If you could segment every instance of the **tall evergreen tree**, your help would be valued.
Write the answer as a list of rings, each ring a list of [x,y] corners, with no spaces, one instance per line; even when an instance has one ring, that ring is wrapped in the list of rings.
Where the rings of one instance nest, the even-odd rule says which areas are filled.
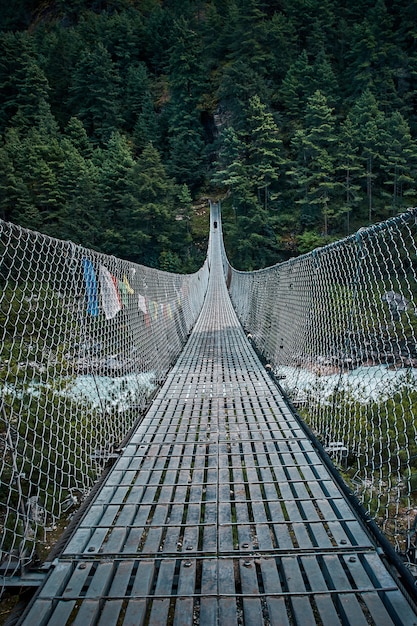
[[[253,202],[246,162],[246,147],[244,143],[238,135],[234,128],[230,126],[224,130],[222,137],[222,144],[220,148],[217,166],[217,170],[213,177],[213,182],[227,188],[229,192],[232,196],[233,206],[239,206],[243,208],[246,203],[246,198],[249,194],[252,198],[250,203]]]
[[[272,115],[261,101],[258,96],[254,96],[249,101],[247,117],[247,130],[248,174],[252,180],[258,192],[259,199],[264,205],[265,210],[268,210],[268,197],[271,184],[279,180],[281,167],[284,161],[283,154],[283,147],[282,142],[279,136],[279,132]]]
[[[335,20],[335,4],[334,0],[282,0],[282,6],[283,10],[290,18],[298,35],[299,41],[299,47],[304,48],[309,47],[314,55],[319,52],[325,42],[330,46],[333,41]]]
[[[228,113],[231,122],[235,129],[242,130],[244,126],[244,119],[246,108],[251,97],[258,95],[262,102],[269,101],[270,90],[264,77],[254,69],[243,59],[238,59],[226,65],[222,72],[218,92],[218,96],[222,106]]]
[[[138,59],[143,59],[145,52],[145,30],[144,19],[140,11],[136,9],[129,3],[124,3],[111,13],[103,11],[101,12],[102,24],[100,39],[114,62],[120,75],[126,79],[130,67],[136,67]]]
[[[103,161],[100,170],[98,187],[100,199],[100,209],[97,214],[98,226],[103,231],[103,248],[105,252],[124,257],[129,254],[130,229],[130,205],[128,199],[130,178],[135,163],[131,147],[126,138],[116,130],[111,136],[103,153]]]
[[[16,96],[16,112],[11,121],[12,125],[24,131],[28,131],[33,128],[37,128],[42,133],[53,134],[57,133],[58,127],[50,109],[49,98],[49,84],[43,71],[33,57],[26,54],[23,57],[21,66],[15,75],[17,91]]]
[[[124,123],[127,131],[131,132],[134,128],[147,100],[149,93],[150,83],[146,65],[142,62],[138,64],[130,64],[127,69],[126,74],[123,99]]]
[[[355,139],[359,149],[358,153],[362,161],[364,168],[362,178],[365,182],[365,189],[368,206],[368,222],[372,223],[374,208],[374,190],[375,182],[380,175],[381,171],[382,156],[386,133],[385,128],[385,119],[383,114],[378,107],[377,100],[368,88],[358,99],[352,108],[348,115],[355,130]]]
[[[138,116],[136,123],[134,127],[133,138],[135,145],[140,152],[147,144],[152,143],[157,148],[159,147],[161,140],[161,124],[158,118],[158,115],[155,109],[153,98],[151,93],[147,92],[144,97],[142,110]]]
[[[303,129],[298,131],[294,136],[293,143],[297,153],[295,166],[291,173],[300,190],[298,202],[301,207],[301,223],[308,227],[317,226],[321,222],[324,235],[328,235],[329,221],[337,217],[335,213],[335,206],[332,201],[337,192],[338,185],[335,175],[335,162],[334,149],[337,139],[334,114],[331,108],[327,104],[326,98],[317,90],[314,95],[308,100]]]
[[[339,99],[339,88],[337,80],[328,56],[322,48],[316,58],[312,66],[311,86],[314,91],[318,90],[325,95],[328,103],[333,108],[337,106]]]
[[[81,121],[75,117],[71,117],[66,127],[65,132],[66,135],[73,145],[74,147],[84,159],[92,158],[93,154],[93,146],[92,146],[86,131]]]
[[[382,192],[383,196],[388,198],[391,208],[391,213],[395,214],[410,204],[410,200],[416,201],[417,197],[417,141],[412,139],[409,125],[398,110],[388,117],[385,122],[387,144],[383,154],[382,170],[386,192]]]
[[[174,25],[175,13],[168,10],[159,3],[151,10],[147,19],[144,31],[145,55],[149,70],[156,75],[166,73],[170,60],[170,51],[174,42]]]
[[[25,174],[33,205],[39,210],[42,217],[44,232],[57,237],[56,225],[59,213],[64,203],[64,199],[59,186],[59,179],[64,161],[64,155],[57,137],[51,137],[36,129],[31,129],[24,141],[26,153]]]
[[[120,77],[111,57],[100,42],[93,50],[84,50],[73,76],[73,82],[70,88],[70,103],[75,113],[83,122],[88,134],[98,142],[105,143],[114,131],[118,129],[122,121],[120,109]]]
[[[275,86],[281,83],[289,68],[294,61],[297,55],[297,37],[296,30],[286,14],[277,11],[272,14],[270,21],[266,23],[266,33],[265,38],[270,48],[272,56],[270,69],[268,68],[267,73],[274,78]],[[275,102],[276,96],[274,95],[275,89],[273,89],[271,96]]]
[[[204,160],[204,144],[201,127],[195,120],[191,121],[184,115],[184,123],[179,127],[171,127],[169,138],[169,157],[167,165],[170,175],[175,178],[179,184],[187,184],[190,189],[195,189],[202,184],[205,175]]]
[[[391,111],[400,105],[395,84],[396,80],[397,68],[401,61],[393,30],[393,19],[386,6],[384,0],[377,0],[375,4],[367,9],[365,18],[352,26],[352,37],[346,56],[348,62],[346,78],[350,86],[350,92],[356,100],[361,93],[368,89],[372,91],[378,101],[380,109],[386,112]]]
[[[187,184],[190,188],[194,188],[201,184],[204,176],[204,146],[203,131],[198,108],[205,80],[202,61],[201,48],[201,42],[186,20],[180,19],[175,22],[176,39],[175,44],[171,49],[169,72],[170,102],[168,109],[168,134],[169,156],[168,163],[170,175],[175,177],[178,183]]]
[[[0,147],[0,207],[2,219],[16,223],[29,228],[40,229],[42,225],[42,219],[38,209],[33,205],[25,175],[24,163],[25,161],[25,149],[16,130],[6,131],[4,144]]]
[[[0,32],[0,91],[1,95],[0,108],[0,132],[4,132],[13,117],[16,113],[18,108],[18,100],[19,82],[22,82],[22,76],[24,69],[25,62],[35,54],[34,43],[26,32],[8,32],[4,33]]]
[[[305,109],[308,97],[313,93],[313,71],[308,59],[307,50],[303,50],[299,56],[289,68],[279,90],[279,99],[285,110],[285,115],[294,120],[300,120]]]
[[[337,170],[340,174],[340,183],[343,191],[342,208],[346,215],[346,235],[350,235],[352,217],[354,217],[362,197],[360,193],[360,178],[362,174],[363,168],[358,155],[359,147],[356,138],[356,130],[349,116],[341,125],[339,147],[337,154]]]
[[[176,226],[175,197],[176,199],[177,188],[174,181],[168,176],[159,154],[152,144],[148,144],[138,159],[129,178],[130,184],[131,218],[130,237],[136,261],[156,267],[162,252],[171,250],[171,241],[172,233]]]
[[[48,82],[49,89],[48,93],[51,110],[60,127],[64,127],[73,113],[72,109],[68,106],[69,88],[72,82],[72,76],[75,70],[84,43],[74,29],[64,28],[54,25],[54,26],[42,22],[36,30],[36,47],[38,51],[38,62],[44,73]]]
[[[236,17],[233,29],[233,35],[230,41],[230,51],[228,57],[232,60],[238,59],[249,65],[258,74],[263,75],[271,67],[273,57],[270,46],[266,45],[266,37],[268,32],[266,15],[262,9],[264,3],[259,0],[236,0]]]
[[[87,247],[97,248],[102,246],[102,231],[103,223],[99,212],[101,199],[98,190],[98,170],[90,159],[83,157],[71,140],[64,138],[61,142],[64,158],[62,170],[59,179],[59,186],[63,199],[62,207],[57,216],[56,236],[63,239],[67,239]]]

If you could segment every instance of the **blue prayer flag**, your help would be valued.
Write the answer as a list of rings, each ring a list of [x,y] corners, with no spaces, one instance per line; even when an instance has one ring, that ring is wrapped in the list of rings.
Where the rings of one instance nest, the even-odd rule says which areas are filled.
[[[88,259],[84,258],[82,259],[84,274],[84,279],[86,287],[87,301],[87,312],[95,317],[99,314],[98,295],[97,283],[94,268],[91,262]]]

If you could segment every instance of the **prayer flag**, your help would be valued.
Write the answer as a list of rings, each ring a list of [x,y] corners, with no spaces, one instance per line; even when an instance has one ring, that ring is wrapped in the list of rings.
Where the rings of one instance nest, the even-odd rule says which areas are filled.
[[[106,319],[108,320],[114,318],[118,312],[122,309],[122,306],[116,280],[115,278],[104,266],[100,265],[99,272],[99,278],[102,304]]]
[[[138,306],[139,310],[143,312],[146,316],[148,314],[148,310],[145,297],[143,295],[139,294],[138,295]]]
[[[82,259],[84,278],[86,288],[87,302],[87,312],[95,317],[99,314],[99,310],[97,288],[97,283],[96,276],[93,265],[90,260],[84,258]]]
[[[125,286],[126,290],[129,295],[133,295],[134,294],[134,290],[129,283],[128,279],[125,274],[123,277],[123,283]]]

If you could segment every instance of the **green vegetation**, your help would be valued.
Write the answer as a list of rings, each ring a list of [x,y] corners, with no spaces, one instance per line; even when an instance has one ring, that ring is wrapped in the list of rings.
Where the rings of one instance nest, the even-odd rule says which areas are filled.
[[[415,505],[417,497],[417,450],[415,421],[409,417],[415,415],[417,406],[417,393],[415,389],[415,380],[413,376],[405,374],[404,378],[398,385],[398,389],[387,399],[360,401],[355,399],[348,391],[337,391],[323,402],[312,408],[315,394],[311,394],[309,410],[301,409],[300,414],[312,428],[317,428],[317,423],[326,424],[326,432],[320,436],[325,447],[330,440],[341,441],[348,447],[348,458],[333,455],[333,460],[339,468],[345,481],[358,496],[367,510],[384,528],[384,532],[394,541],[392,524],[397,518],[406,517],[410,507]],[[405,544],[405,533],[400,539],[403,549]],[[318,396],[320,391],[318,382]]]
[[[0,445],[2,449],[0,496],[0,519],[4,525],[2,544],[5,548],[15,548],[16,535],[25,536],[24,525],[28,523],[34,533],[37,525],[46,526],[54,522],[59,514],[63,499],[67,498],[76,484],[82,492],[86,484],[86,473],[93,481],[95,468],[84,450],[93,447],[100,425],[98,415],[85,412],[83,416],[77,413],[74,401],[63,393],[71,378],[72,371],[63,354],[68,350],[53,323],[56,318],[65,319],[65,304],[50,287],[37,283],[21,285],[8,283],[4,288],[0,311],[0,320],[3,331],[0,364],[0,382],[3,391],[0,421]],[[27,508],[32,500],[33,510]]]
[[[0,18],[0,216],[21,225],[134,261],[175,271],[194,271],[204,259],[205,240],[193,218],[202,197],[219,197],[223,199],[226,245],[233,264],[243,270],[269,265],[344,236],[364,225],[388,218],[417,202],[416,28],[413,2],[361,0],[354,5],[336,0],[221,0],[182,0],[174,3],[167,0],[18,0],[3,9]]]

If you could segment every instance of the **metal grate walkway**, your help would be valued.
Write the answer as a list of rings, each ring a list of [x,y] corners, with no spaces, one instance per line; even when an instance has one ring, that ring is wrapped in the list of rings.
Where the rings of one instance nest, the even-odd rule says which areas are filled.
[[[151,408],[114,467],[20,623],[26,626],[155,625],[300,625],[417,625],[417,618],[378,554],[371,540],[257,358],[237,320],[224,283],[221,262],[220,230],[211,226],[211,275],[205,306],[183,352]]]

